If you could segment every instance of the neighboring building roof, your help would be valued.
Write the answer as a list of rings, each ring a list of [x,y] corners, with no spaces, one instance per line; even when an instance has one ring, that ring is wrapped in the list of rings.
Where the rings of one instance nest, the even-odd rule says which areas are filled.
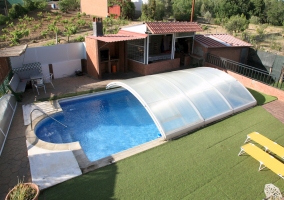
[[[6,48],[0,49],[0,57],[10,57],[21,56],[25,51],[28,45],[20,45],[22,46],[17,46]]]
[[[191,32],[192,32],[202,31],[202,28],[195,22],[147,22],[146,25],[151,32],[153,34],[157,34],[172,33]]]
[[[229,47],[250,47],[254,45],[251,45],[251,44],[234,37],[234,36],[227,34],[204,34],[206,35],[196,34],[194,40],[200,43],[208,48],[212,48]]]
[[[131,32],[123,30],[121,30],[116,34],[110,34],[102,36],[97,37],[93,36],[88,36],[88,38],[97,39],[97,40],[109,43],[110,42],[115,42],[131,40],[142,39],[146,38],[148,36],[147,34],[143,34],[139,33]]]
[[[141,103],[149,113],[159,130],[162,136],[166,139],[177,137],[203,126],[231,115],[234,113],[242,111],[256,105],[256,100],[244,86],[233,77],[220,70],[208,67],[199,67],[190,69],[140,77],[136,78],[115,81],[108,84],[107,89],[118,87],[123,87],[133,94]]]
[[[197,23],[193,22],[147,22],[144,24],[139,24],[128,26],[123,27],[122,30],[126,30],[131,32],[142,33],[146,33],[147,29],[153,34],[159,34],[176,33],[189,32],[193,32],[202,31],[202,29]]]

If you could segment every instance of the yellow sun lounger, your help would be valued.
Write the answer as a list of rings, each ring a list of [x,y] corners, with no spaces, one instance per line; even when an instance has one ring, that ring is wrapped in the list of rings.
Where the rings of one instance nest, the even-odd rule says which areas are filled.
[[[266,152],[268,150],[274,153],[283,159],[284,159],[284,148],[275,142],[272,141],[266,137],[257,132],[253,132],[247,135],[247,140],[246,138],[245,143],[251,140],[252,140],[263,146],[265,149]]]
[[[241,151],[239,152],[238,156],[243,155],[241,154],[246,153],[248,154],[260,162],[259,171],[265,168],[266,167],[268,168],[279,176],[284,179],[284,164],[269,154],[264,151],[253,144],[251,143],[247,143],[249,144],[246,144],[241,147]]]

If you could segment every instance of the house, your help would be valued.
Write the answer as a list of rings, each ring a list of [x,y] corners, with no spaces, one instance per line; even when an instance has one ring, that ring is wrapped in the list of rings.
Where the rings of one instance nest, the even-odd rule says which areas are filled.
[[[91,15],[98,17],[102,17],[104,18],[111,15],[114,15],[115,18],[119,17],[121,13],[121,7],[118,5],[112,5],[108,4],[108,0],[81,0],[81,12],[85,12],[86,14]],[[138,18],[141,16],[142,6],[142,4],[148,4],[148,0],[131,0],[131,2],[133,2],[135,6],[135,17]]]
[[[170,70],[178,69],[183,62],[188,62],[183,55],[186,54],[191,54],[193,50],[195,32],[203,30],[198,24],[193,22],[148,22],[141,24],[134,25],[122,28],[117,34],[103,35],[102,30],[102,18],[95,18],[93,23],[94,29],[94,35],[86,37],[87,67],[88,74],[97,78],[102,78],[104,73],[123,72],[130,70],[138,73],[144,75],[154,74]]]
[[[81,0],[80,2],[81,8],[81,12],[85,12],[86,14],[104,18],[113,14],[114,18],[118,18],[121,14],[121,7],[117,4],[111,4],[110,5],[109,0]],[[114,2],[120,2],[123,0],[118,0]]]
[[[109,13],[108,10],[108,0],[81,0],[81,12],[85,12],[86,14],[91,15],[98,17],[103,17],[103,18],[107,17]]]
[[[249,48],[254,46],[233,36],[228,34],[204,34],[206,35],[196,34],[194,40],[194,45],[193,56],[195,59],[199,59],[202,62],[206,60],[206,56],[208,52],[209,53],[220,57],[226,58],[233,61],[238,62],[245,64],[247,63],[248,54]]]

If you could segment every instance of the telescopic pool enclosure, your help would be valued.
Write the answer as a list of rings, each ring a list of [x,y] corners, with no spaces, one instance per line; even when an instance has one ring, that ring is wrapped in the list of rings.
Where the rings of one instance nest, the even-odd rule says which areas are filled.
[[[224,72],[217,69],[206,67],[200,67],[191,69],[177,71],[159,74],[112,82],[107,85],[107,89],[118,87],[123,87],[132,93],[141,103],[149,113],[163,137],[167,140],[176,137],[233,114],[244,110],[256,105],[257,102],[247,89],[233,77]]]

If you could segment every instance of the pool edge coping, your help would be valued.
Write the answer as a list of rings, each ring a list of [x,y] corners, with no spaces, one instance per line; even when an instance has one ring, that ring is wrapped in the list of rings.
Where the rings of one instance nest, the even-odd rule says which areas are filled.
[[[165,143],[167,141],[162,138],[158,138],[154,140],[147,142],[131,148],[106,157],[95,161],[90,161],[87,157],[79,142],[78,141],[69,143],[59,144],[52,143],[44,141],[38,138],[35,133],[31,125],[27,125],[25,132],[26,140],[32,145],[44,149],[48,150],[61,151],[68,151],[66,150],[72,151],[75,158],[83,174],[84,173],[94,170],[116,162],[147,150]],[[99,95],[102,93],[106,93],[113,92],[113,90],[124,90],[121,88],[117,88],[110,90],[106,91],[102,91],[94,93],[81,95],[73,97],[69,97],[57,100],[55,100],[56,104],[61,108],[50,112],[47,114],[50,115],[63,111],[60,106],[59,101],[67,101],[72,98],[78,99],[96,94]],[[42,115],[32,120],[34,128],[39,122],[47,117],[46,115]]]

